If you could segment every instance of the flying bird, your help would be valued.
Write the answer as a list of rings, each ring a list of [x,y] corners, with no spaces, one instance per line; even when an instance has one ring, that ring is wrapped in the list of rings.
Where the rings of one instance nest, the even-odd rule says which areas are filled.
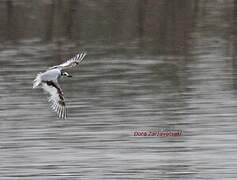
[[[33,83],[33,88],[42,87],[45,91],[49,93],[50,96],[49,96],[48,100],[51,106],[51,109],[56,112],[56,113],[59,118],[66,119],[67,115],[67,111],[64,96],[64,94],[58,82],[60,78],[64,77],[72,77],[72,76],[64,70],[70,68],[77,66],[83,60],[86,55],[85,51],[82,53],[78,54],[74,57],[59,65],[51,67],[49,69],[42,73],[38,73]]]

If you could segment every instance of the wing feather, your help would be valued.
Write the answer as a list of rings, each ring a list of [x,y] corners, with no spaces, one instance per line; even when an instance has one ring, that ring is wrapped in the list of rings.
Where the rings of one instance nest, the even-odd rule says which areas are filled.
[[[71,58],[65,62],[59,65],[55,66],[54,66],[48,69],[60,68],[65,69],[74,67],[78,65],[79,65],[80,61],[81,63],[82,61],[86,55],[86,52],[82,52],[84,53],[80,53],[75,56]]]
[[[50,104],[51,109],[56,112],[56,113],[59,118],[66,119],[67,116],[66,111],[66,107],[63,95],[62,96],[61,88],[53,82],[51,80],[50,84],[49,82],[44,82],[42,83],[42,87],[45,91],[49,93],[50,97],[49,96],[48,100]]]

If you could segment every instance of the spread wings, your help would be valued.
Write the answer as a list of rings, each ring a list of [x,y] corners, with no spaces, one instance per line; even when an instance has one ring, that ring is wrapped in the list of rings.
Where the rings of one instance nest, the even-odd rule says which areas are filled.
[[[50,69],[56,68],[61,67],[59,68],[65,69],[77,66],[84,58],[86,56],[86,52],[84,52],[79,54],[78,54],[72,58],[61,64],[56,66],[51,67]]]
[[[48,100],[50,102],[52,110],[56,112],[59,118],[66,119],[67,115],[66,107],[64,99],[62,90],[61,90],[60,86],[52,81],[45,81],[43,82],[42,83],[42,88],[47,92],[51,95],[50,96]]]

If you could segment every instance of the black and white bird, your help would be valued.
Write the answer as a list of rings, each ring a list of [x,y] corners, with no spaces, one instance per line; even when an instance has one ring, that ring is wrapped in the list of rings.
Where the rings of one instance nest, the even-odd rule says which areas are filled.
[[[43,73],[39,73],[36,77],[33,84],[33,88],[39,87],[41,84],[41,86],[45,91],[49,93],[50,97],[49,96],[48,100],[51,106],[52,110],[56,112],[58,117],[64,119],[66,119],[67,115],[67,111],[65,102],[64,98],[64,94],[58,82],[59,79],[64,76],[67,77],[72,77],[70,74],[65,71],[65,69],[77,66],[83,60],[86,55],[85,51],[84,53],[77,54],[76,56],[59,65],[51,67]]]

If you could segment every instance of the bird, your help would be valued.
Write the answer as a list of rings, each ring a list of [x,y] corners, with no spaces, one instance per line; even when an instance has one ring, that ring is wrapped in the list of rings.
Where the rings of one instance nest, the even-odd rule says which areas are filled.
[[[67,117],[67,110],[65,102],[64,94],[62,89],[60,86],[58,81],[63,77],[72,77],[69,73],[64,70],[70,68],[71,68],[79,65],[87,54],[86,52],[82,52],[73,57],[69,59],[65,62],[61,64],[48,68],[45,72],[41,73],[41,72],[36,75],[36,77],[33,82],[33,89],[40,87],[49,94],[48,101],[50,104],[51,109],[57,114],[58,118],[62,119],[66,119]]]

